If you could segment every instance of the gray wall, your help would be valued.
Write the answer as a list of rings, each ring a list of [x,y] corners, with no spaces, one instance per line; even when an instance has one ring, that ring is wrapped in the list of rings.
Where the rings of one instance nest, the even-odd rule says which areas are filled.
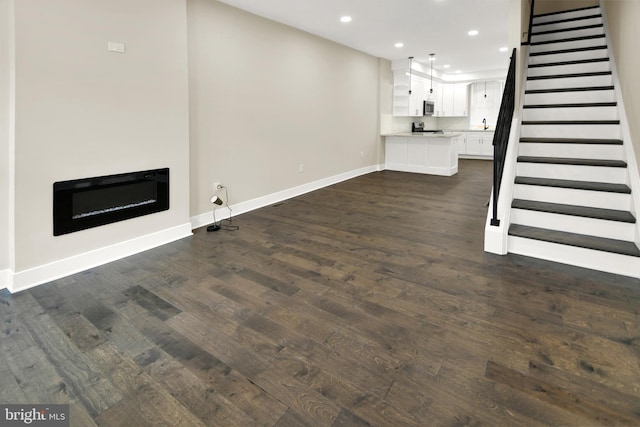
[[[377,58],[211,0],[188,0],[191,142],[191,217],[211,211],[210,199],[215,181],[221,182],[229,188],[232,204],[240,203],[338,174],[377,164],[380,150],[378,96],[379,79]],[[304,164],[304,172],[299,172],[299,164]]]
[[[10,88],[9,69],[9,50],[11,41],[10,26],[10,0],[0,0],[0,272],[9,269],[10,263],[10,256],[9,213],[10,205],[9,192],[10,186],[9,181],[10,157],[9,144],[9,92]],[[0,289],[5,285],[2,282],[2,277],[0,274]]]
[[[638,70],[640,69],[640,58],[638,44],[640,37],[640,0],[604,0],[604,6],[608,21],[609,33],[613,46],[613,52],[616,62],[625,109],[637,162],[640,170],[640,82]]]
[[[184,0],[31,0],[15,2],[16,81],[15,192],[15,258],[14,272],[18,272],[183,224],[189,222],[188,141],[188,91],[186,5]],[[57,237],[52,236],[52,184],[57,181],[155,168],[168,166],[171,170],[171,210],[157,214]],[[126,55],[107,52],[107,41],[125,42],[127,48]]]

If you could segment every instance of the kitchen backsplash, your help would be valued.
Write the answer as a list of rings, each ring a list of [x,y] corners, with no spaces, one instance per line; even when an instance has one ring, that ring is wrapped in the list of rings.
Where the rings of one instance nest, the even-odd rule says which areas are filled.
[[[441,117],[437,119],[437,129],[465,130],[470,129],[469,117]]]

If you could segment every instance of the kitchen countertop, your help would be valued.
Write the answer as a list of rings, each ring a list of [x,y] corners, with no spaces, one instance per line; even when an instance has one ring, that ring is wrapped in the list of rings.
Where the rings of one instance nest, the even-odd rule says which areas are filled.
[[[482,130],[484,129],[447,129],[446,132],[495,132],[495,129],[489,128],[491,129]]]
[[[443,133],[418,132],[412,133],[414,132],[406,132],[386,134],[382,134],[382,136],[387,137],[394,137],[392,136],[401,137],[406,137],[429,138],[449,138],[458,136],[461,134],[460,131],[453,132],[447,131]]]

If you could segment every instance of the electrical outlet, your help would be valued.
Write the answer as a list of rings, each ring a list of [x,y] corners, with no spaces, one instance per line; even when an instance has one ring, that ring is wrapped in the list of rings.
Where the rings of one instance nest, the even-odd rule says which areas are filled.
[[[299,173],[303,173],[304,169],[304,164],[300,163],[302,164],[299,164]]]

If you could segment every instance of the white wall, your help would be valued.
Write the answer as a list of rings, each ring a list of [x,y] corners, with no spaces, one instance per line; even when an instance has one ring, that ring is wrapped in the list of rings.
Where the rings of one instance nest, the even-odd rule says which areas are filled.
[[[377,164],[380,147],[378,99],[378,62],[377,58],[211,0],[188,0],[191,137],[191,217],[211,212],[210,199],[215,181],[221,182],[229,188],[232,205],[244,202],[325,178]],[[299,172],[300,163],[304,165],[303,173]]]
[[[535,14],[539,14],[550,13],[565,10],[576,9],[580,8],[596,6],[599,4],[599,0],[536,0],[535,7]]]
[[[605,11],[608,21],[609,34],[613,45],[613,52],[615,59],[627,118],[637,160],[640,168],[640,82],[638,70],[640,69],[640,59],[638,45],[640,38],[640,31],[638,25],[640,21],[640,0],[604,0]]]
[[[10,233],[9,219],[10,205],[9,193],[10,187],[9,181],[10,175],[10,144],[9,140],[10,134],[9,127],[10,121],[9,116],[10,100],[10,63],[9,65],[11,36],[11,4],[13,0],[0,0],[0,288],[5,287],[3,271],[8,270],[10,265]]]
[[[186,5],[185,0],[30,0],[15,2],[16,83],[15,196],[15,272],[17,273],[187,223],[189,219],[188,134],[188,91]],[[56,181],[156,168],[170,167],[171,207],[168,211],[57,237],[52,235],[52,184]],[[107,52],[107,41],[126,42],[126,54]]]

